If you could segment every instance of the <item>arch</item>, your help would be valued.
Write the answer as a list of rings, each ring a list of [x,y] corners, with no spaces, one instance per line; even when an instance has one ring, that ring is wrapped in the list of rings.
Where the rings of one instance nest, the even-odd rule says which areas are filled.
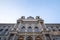
[[[12,40],[14,36],[14,34],[10,34],[8,40]]]
[[[24,40],[24,37],[23,36],[19,36],[18,39],[19,40]]]
[[[31,28],[31,26],[27,27],[30,28]]]
[[[37,40],[41,40],[43,39],[39,36],[38,36],[34,39]]]
[[[32,40],[34,39],[30,36],[29,36],[25,39],[28,40]]]
[[[27,32],[32,32],[32,28],[33,27],[29,26]]]
[[[21,32],[25,32],[25,26],[22,26],[21,28]]]
[[[21,28],[24,29],[26,27],[24,26]]]
[[[36,26],[34,29],[35,32],[39,32],[39,28]]]

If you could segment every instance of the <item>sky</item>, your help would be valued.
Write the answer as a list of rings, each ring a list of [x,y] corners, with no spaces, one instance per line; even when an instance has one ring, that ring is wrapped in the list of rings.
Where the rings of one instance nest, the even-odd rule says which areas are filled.
[[[45,23],[60,23],[60,0],[0,0],[0,23],[16,23],[16,20],[22,16],[29,17],[27,16],[31,16],[34,17],[39,16],[43,19]]]

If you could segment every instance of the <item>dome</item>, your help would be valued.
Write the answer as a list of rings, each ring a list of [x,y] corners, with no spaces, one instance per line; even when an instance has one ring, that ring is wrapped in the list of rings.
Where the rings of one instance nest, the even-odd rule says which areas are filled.
[[[28,19],[34,19],[34,17],[30,16],[28,17],[26,18]]]

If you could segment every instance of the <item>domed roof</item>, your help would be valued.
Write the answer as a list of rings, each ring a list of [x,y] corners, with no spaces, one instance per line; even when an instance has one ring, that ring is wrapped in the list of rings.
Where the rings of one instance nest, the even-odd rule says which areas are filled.
[[[34,17],[30,16],[28,17],[26,18],[28,19],[34,19]]]

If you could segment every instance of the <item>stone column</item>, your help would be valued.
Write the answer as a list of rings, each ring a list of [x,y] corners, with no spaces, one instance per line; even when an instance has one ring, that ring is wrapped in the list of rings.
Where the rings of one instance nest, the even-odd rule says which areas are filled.
[[[44,34],[43,36],[43,40],[47,40]]]
[[[10,34],[10,32],[8,36],[7,36],[6,40],[9,40]]]
[[[4,37],[1,37],[1,40],[4,40]]]
[[[25,24],[26,28],[25,32],[27,32],[28,28],[27,29],[28,25],[29,24]]]
[[[26,34],[24,37],[24,40],[26,40]]]
[[[33,33],[36,25],[35,24],[31,24],[32,28],[32,31]]]
[[[6,38],[6,40],[10,39],[9,38],[9,34]]]
[[[35,35],[33,35],[33,40],[35,40]]]
[[[43,28],[43,24],[40,23],[40,20],[38,24],[39,29],[40,33]]]
[[[50,36],[51,40],[53,40],[51,33],[49,36]]]
[[[46,36],[45,35],[43,31],[43,40],[47,40]]]
[[[16,33],[13,38],[13,40],[16,40]]]
[[[20,29],[19,32],[21,29],[21,21],[19,25],[18,24],[18,29]]]

